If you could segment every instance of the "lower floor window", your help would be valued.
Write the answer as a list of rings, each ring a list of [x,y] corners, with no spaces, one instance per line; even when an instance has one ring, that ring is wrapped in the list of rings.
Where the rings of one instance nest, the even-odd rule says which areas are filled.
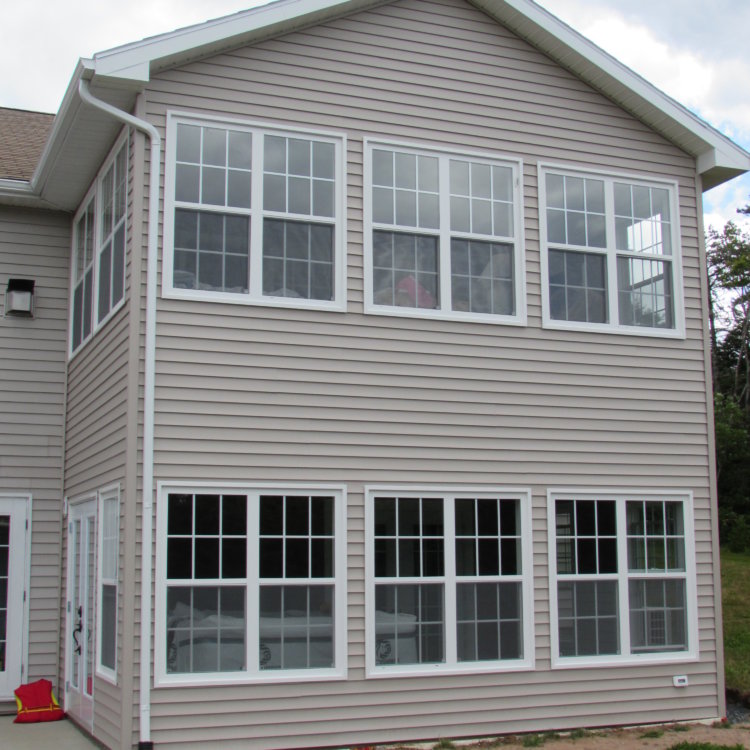
[[[367,492],[366,507],[368,614],[367,661],[369,674],[406,672],[518,668],[531,663],[531,572],[530,568],[529,499],[527,493],[485,492],[448,492],[439,488],[420,491],[410,489],[374,488]]]
[[[553,607],[559,664],[570,663],[577,659],[602,661],[679,653],[684,657],[695,652],[695,637],[694,571],[689,498],[684,496],[618,496],[605,493],[594,496],[550,493],[550,548],[556,552],[551,561]]]
[[[158,620],[162,635],[156,657],[161,659],[160,676],[184,681],[188,675],[201,674],[202,678],[266,678],[272,674],[335,675],[344,668],[345,626],[343,539],[343,489],[294,488],[252,489],[241,491],[186,491],[180,488],[161,495],[159,509],[160,539],[164,540],[159,550],[157,565],[161,572]]]

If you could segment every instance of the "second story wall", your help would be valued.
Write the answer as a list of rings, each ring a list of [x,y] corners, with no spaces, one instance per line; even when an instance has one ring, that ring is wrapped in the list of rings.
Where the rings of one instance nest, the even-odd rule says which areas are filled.
[[[527,482],[543,462],[548,482],[565,483],[583,475],[683,482],[707,477],[705,387],[695,164],[691,158],[476,9],[461,1],[413,2],[406,0],[161,74],[150,85],[146,114],[163,129],[168,111],[249,123],[264,123],[346,135],[346,243],[347,303],[345,313],[175,299],[159,300],[157,372],[157,463],[161,474],[199,478],[209,474],[343,478],[364,470],[373,479],[407,480],[415,469],[483,481],[502,465]],[[365,313],[364,142],[366,138],[522,160],[523,296],[528,312],[526,325],[512,326]],[[601,173],[671,181],[677,185],[684,294],[685,339],[543,328],[538,166],[549,163]],[[675,465],[674,477],[665,477],[662,456]],[[165,226],[174,221],[173,213],[164,214]]]

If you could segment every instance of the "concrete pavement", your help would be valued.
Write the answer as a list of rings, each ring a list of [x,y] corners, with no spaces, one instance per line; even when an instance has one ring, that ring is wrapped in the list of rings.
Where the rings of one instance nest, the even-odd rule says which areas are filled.
[[[13,724],[14,716],[0,716],[0,749],[5,750],[89,750],[95,748],[100,750],[101,746],[91,740],[70,721],[66,719],[54,722],[31,724]]]

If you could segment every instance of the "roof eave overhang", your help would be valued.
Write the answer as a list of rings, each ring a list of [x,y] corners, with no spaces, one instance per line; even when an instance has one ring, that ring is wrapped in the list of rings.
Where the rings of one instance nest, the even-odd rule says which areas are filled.
[[[34,191],[30,182],[25,180],[5,179],[0,179],[0,204],[13,206],[30,208],[55,209],[56,207],[43,199]]]
[[[277,0],[266,5],[244,11],[98,53],[94,57],[96,76],[148,82],[151,76],[159,71],[267,38],[292,31],[360,10],[385,4],[392,0]]]
[[[121,128],[121,124],[100,112],[89,107],[81,100],[78,91],[80,79],[88,80],[97,95],[121,108],[131,109],[143,84],[132,80],[97,79],[95,61],[83,58],[77,65],[51,129],[35,171],[28,184],[28,190],[0,189],[0,200],[5,204],[28,199],[21,194],[30,192],[37,197],[37,205],[73,212],[79,204],[113,140]]]
[[[121,108],[131,108],[136,96],[159,71],[357,11],[384,4],[390,0],[279,0],[266,5],[98,53],[90,60],[81,60],[70,82],[38,166],[30,182],[31,191],[42,201],[64,210],[74,210],[83,196],[81,180],[74,185],[65,182],[73,167],[69,157],[74,147],[76,129],[88,129],[95,141],[79,155],[94,172],[103,150],[116,134],[116,123],[104,123],[103,114],[85,106],[78,95],[78,83],[82,77],[90,81],[94,94]],[[618,104],[696,159],[696,165],[705,191],[750,170],[750,154],[531,0],[470,0],[473,4]],[[0,200],[11,199],[14,191],[0,190]],[[96,124],[104,131],[97,136]]]
[[[696,166],[705,191],[750,170],[750,154],[670,97],[537,4],[528,0],[469,0],[474,4],[587,83],[602,93],[696,159]]]

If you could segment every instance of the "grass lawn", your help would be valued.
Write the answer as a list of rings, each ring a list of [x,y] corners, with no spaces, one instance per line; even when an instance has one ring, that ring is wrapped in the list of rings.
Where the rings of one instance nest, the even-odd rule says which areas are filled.
[[[724,627],[725,666],[726,685],[728,689],[734,689],[744,693],[750,693],[750,555],[733,553],[726,549],[721,549],[722,594]]]

